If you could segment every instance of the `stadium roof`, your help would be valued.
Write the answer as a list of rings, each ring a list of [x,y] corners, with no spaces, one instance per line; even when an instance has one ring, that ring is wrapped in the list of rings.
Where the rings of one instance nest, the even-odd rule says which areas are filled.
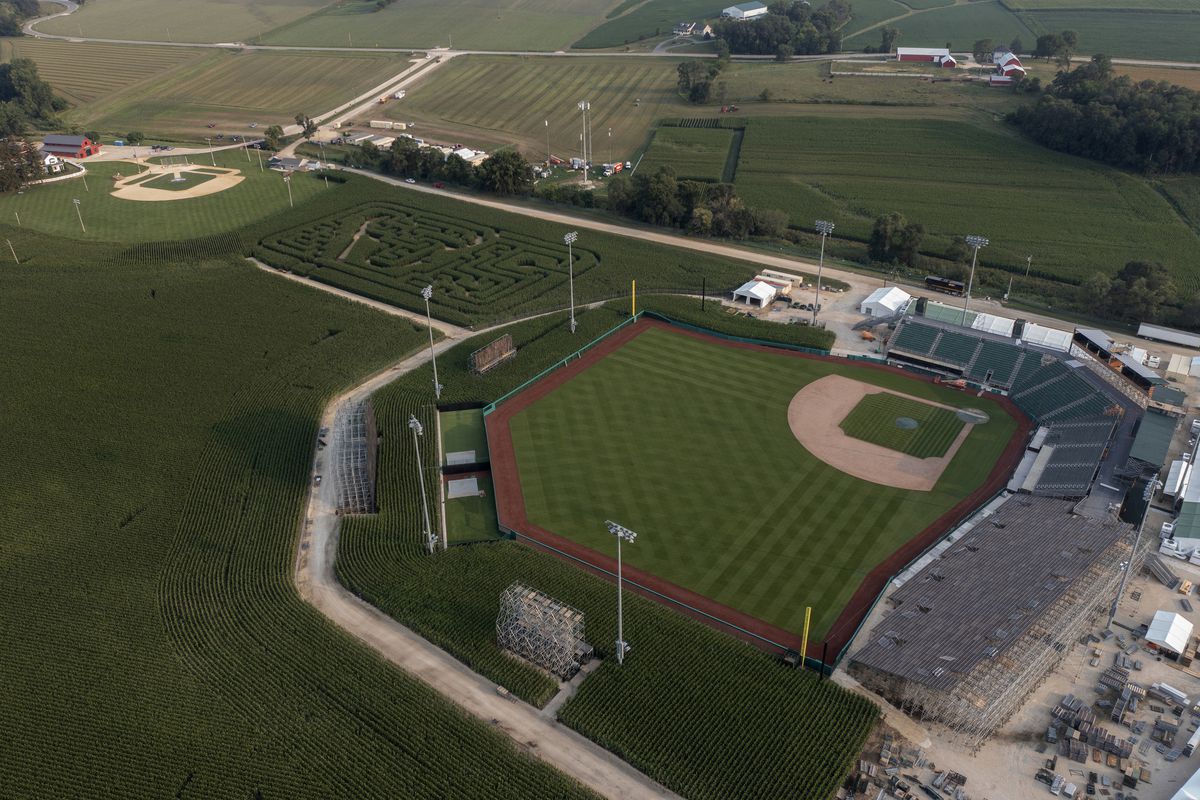
[[[1175,653],[1180,653],[1184,652],[1193,628],[1192,623],[1177,613],[1159,610],[1154,616],[1145,637],[1146,641],[1167,649]]]
[[[1115,345],[1114,340],[1106,333],[1100,329],[1077,328],[1076,333],[1098,348],[1111,353]]]
[[[1155,385],[1165,383],[1165,380],[1153,370],[1144,366],[1135,356],[1129,353],[1123,353],[1116,357],[1123,367],[1147,382]]]
[[[1159,468],[1165,464],[1167,455],[1178,421],[1164,414],[1148,412],[1142,418],[1130,452],[1130,457]]]
[[[950,688],[978,665],[1015,645],[1047,610],[1110,547],[1132,528],[1109,517],[1101,521],[1071,514],[1074,501],[1020,495],[1011,498],[898,589],[888,598],[894,607],[871,631],[871,638],[852,658],[856,663],[937,689]]]
[[[1152,399],[1158,402],[1176,406],[1183,407],[1186,401],[1187,393],[1182,390],[1172,386],[1159,385],[1153,391]]]

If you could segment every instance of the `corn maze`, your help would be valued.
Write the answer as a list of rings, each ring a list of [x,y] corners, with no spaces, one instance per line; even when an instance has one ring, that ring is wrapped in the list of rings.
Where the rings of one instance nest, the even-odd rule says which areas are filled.
[[[438,317],[463,324],[478,318],[497,318],[515,314],[531,300],[565,289],[568,279],[567,250],[561,243],[390,202],[372,202],[266,238],[257,250],[260,260],[362,295],[418,311],[424,310],[419,291],[427,285],[433,286],[432,308]],[[585,247],[574,248],[576,280],[599,265],[599,255]]]

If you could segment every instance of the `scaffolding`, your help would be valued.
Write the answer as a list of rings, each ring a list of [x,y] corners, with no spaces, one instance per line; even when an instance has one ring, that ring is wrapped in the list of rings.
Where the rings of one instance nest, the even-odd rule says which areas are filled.
[[[545,669],[564,680],[569,680],[592,655],[592,647],[584,640],[584,617],[583,613],[544,594],[514,582],[501,594],[500,609],[496,625],[498,642],[501,647]]]
[[[378,437],[375,417],[370,399],[366,398],[341,409],[334,421],[334,475],[336,494],[336,509],[338,514],[371,514],[377,511],[375,495],[376,464],[378,445]]]
[[[1058,565],[1039,576],[1030,559],[1033,539],[1045,536],[1046,529],[1033,524],[1024,531],[1012,529],[1012,522],[995,527],[989,535],[1003,539],[1009,557],[963,559],[967,569],[991,570],[992,575],[977,575],[980,593],[988,592],[988,579],[1024,580],[1034,585],[1025,597],[1013,592],[999,606],[981,610],[985,626],[996,625],[991,633],[964,636],[953,612],[929,619],[932,608],[965,601],[974,582],[965,569],[956,574],[936,561],[925,567],[932,581],[923,587],[910,581],[910,593],[924,593],[917,602],[926,631],[885,617],[876,630],[885,629],[854,656],[852,669],[864,683],[879,692],[912,717],[944,725],[951,737],[974,751],[1015,713],[1094,623],[1108,611],[1119,589],[1124,568],[1138,569],[1150,546],[1145,542],[1132,554],[1135,538],[1130,526],[1111,521],[1095,526],[1088,541],[1081,539],[1069,554],[1063,542],[1048,543],[1050,548],[1063,548],[1060,554],[1087,562],[1085,567],[1069,572]],[[965,585],[940,593],[936,583],[956,581]],[[1037,511],[1047,501],[1035,501],[1030,511]]]

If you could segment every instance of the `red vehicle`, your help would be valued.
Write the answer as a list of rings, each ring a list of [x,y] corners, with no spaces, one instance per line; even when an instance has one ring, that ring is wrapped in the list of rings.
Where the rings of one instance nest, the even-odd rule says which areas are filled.
[[[444,188],[444,183],[440,182],[436,182],[433,184],[433,188],[440,189]]]

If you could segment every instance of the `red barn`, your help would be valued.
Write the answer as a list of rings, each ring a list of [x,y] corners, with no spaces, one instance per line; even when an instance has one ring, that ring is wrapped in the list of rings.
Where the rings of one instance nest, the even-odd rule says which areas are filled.
[[[101,152],[101,143],[94,142],[85,136],[63,135],[48,135],[43,140],[42,149],[44,153],[56,155],[60,157],[82,159]]]
[[[896,52],[898,61],[909,61],[933,63],[941,67],[948,68],[955,68],[957,63],[947,48],[915,48],[897,47]]]

